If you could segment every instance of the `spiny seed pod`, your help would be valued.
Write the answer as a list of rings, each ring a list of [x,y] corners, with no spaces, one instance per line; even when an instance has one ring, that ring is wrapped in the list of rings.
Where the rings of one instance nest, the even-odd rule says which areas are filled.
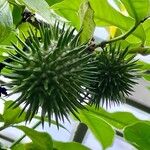
[[[88,45],[81,45],[79,42],[80,34],[81,32],[74,36],[75,29],[67,28],[69,29],[65,30],[65,24],[61,30],[58,22],[52,27],[45,27],[44,25],[39,27],[39,32],[34,32],[31,28],[28,33],[30,38],[23,37],[26,40],[28,40],[28,46],[22,39],[18,37],[18,41],[23,46],[20,48],[13,43],[12,43],[15,49],[16,54],[9,53],[10,57],[14,62],[10,64],[5,62],[4,63],[8,69],[13,72],[10,74],[1,74],[5,77],[12,80],[8,83],[5,83],[5,86],[8,86],[13,92],[10,94],[19,93],[21,94],[19,98],[13,103],[13,107],[17,107],[24,102],[24,107],[22,112],[26,109],[26,120],[29,121],[36,115],[41,106],[41,119],[44,123],[44,117],[47,116],[49,120],[49,123],[51,123],[51,119],[54,113],[57,125],[58,125],[58,120],[64,120],[70,112],[76,116],[77,109],[84,108],[84,107],[80,101],[84,102],[84,95],[90,92],[91,87],[90,86],[91,82],[95,83],[95,76],[96,72],[94,72],[95,68],[95,62],[90,60],[94,59],[93,58],[93,54],[88,54],[87,51]],[[27,49],[23,52],[22,48]]]
[[[94,97],[93,100],[95,100],[90,102],[95,105],[96,105],[96,107],[106,104],[106,107],[108,107],[108,103],[111,107],[111,104],[117,104],[121,103],[125,101],[125,97],[130,95],[133,90],[133,85],[137,84],[136,83],[135,78],[136,80],[137,76],[138,67],[136,63],[137,60],[134,59],[135,56],[129,56],[127,58],[128,51],[128,47],[123,50],[121,50],[120,46],[114,45],[115,46],[109,45],[110,46],[105,48],[96,56],[98,71],[98,83],[97,83],[93,86],[96,90],[95,91],[96,95],[92,96]]]

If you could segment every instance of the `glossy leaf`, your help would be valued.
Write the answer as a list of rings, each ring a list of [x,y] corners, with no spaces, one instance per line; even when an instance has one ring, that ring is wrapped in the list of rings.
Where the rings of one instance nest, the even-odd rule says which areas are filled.
[[[62,142],[54,141],[53,143],[54,147],[53,145],[54,149],[61,150],[91,150],[89,148],[85,146],[80,144],[81,143],[71,142]]]
[[[113,25],[119,28],[124,31],[128,31],[133,25],[134,27],[135,21],[135,20],[129,17],[123,15],[113,8],[108,2],[109,1],[103,0],[90,0],[91,7],[92,7],[94,11],[95,21],[96,25],[99,26],[109,26]],[[145,34],[142,26],[140,25],[133,33],[133,35],[140,39],[140,40],[145,41]]]
[[[126,9],[131,17],[132,17],[138,22],[139,22],[150,15],[150,6],[149,8],[150,4],[150,1],[148,0],[121,0],[121,1],[124,5],[126,8]]]
[[[78,30],[80,27],[80,19],[78,13],[80,6],[80,4],[84,1],[82,0],[65,0],[52,6],[52,9],[59,15],[65,18],[69,21],[71,21],[71,24],[77,28]]]
[[[10,104],[12,104],[13,101],[6,101],[4,105],[4,110],[3,115],[4,121],[6,125],[9,125],[22,122],[23,121],[25,121],[25,113],[23,113],[20,117],[19,115],[21,112],[22,111],[21,108],[18,107],[14,109],[13,108],[9,108]]]
[[[27,143],[25,144],[18,144],[13,147],[12,150],[43,150],[39,148],[39,147],[32,143]]]
[[[101,144],[103,148],[104,149],[111,146],[113,142],[114,136],[114,131],[111,126],[104,121],[104,120],[90,112],[86,110],[81,110],[79,116],[79,117],[81,121],[82,122],[86,124],[92,132],[93,134]]]
[[[150,68],[150,63],[148,63],[143,61],[139,61],[136,63],[139,63],[137,64],[141,66],[140,69],[145,70],[149,70]]]
[[[15,127],[21,130],[31,139],[33,143],[32,145],[27,145],[29,146],[33,146],[34,144],[34,147],[38,147],[38,150],[52,150],[53,148],[53,144],[51,136],[47,133],[45,132],[40,132],[30,128],[23,126],[17,126]]]
[[[111,125],[118,129],[122,129],[127,126],[139,121],[141,121],[137,118],[132,114],[128,112],[115,112],[111,113],[106,111],[102,108],[96,109],[93,107],[87,107],[88,111],[89,110],[88,112],[97,117],[104,120]]]
[[[51,6],[55,4],[63,1],[64,0],[44,0]]]
[[[1,42],[10,34],[13,27],[13,21],[11,12],[8,1],[6,0],[1,0],[0,3],[0,42]]]
[[[150,37],[149,39],[150,35],[150,19],[146,20],[143,24],[144,30],[145,30],[146,38],[145,45],[148,46],[146,45],[150,46]]]
[[[49,8],[49,6],[45,0],[33,0],[35,1],[31,0],[21,0],[22,3],[28,8],[34,12],[38,13],[40,15],[47,21],[50,23],[51,23],[50,6]]]
[[[91,7],[89,2],[87,1],[85,1],[85,2],[81,4],[79,11],[80,21],[82,31],[80,39],[81,41],[81,43],[88,42],[93,36],[94,31],[95,27],[94,16],[94,12]]]
[[[147,125],[149,124],[143,122],[139,122],[139,123],[134,124],[125,128],[124,131],[124,136],[127,141],[133,145],[139,150],[149,150],[150,146],[150,125]]]

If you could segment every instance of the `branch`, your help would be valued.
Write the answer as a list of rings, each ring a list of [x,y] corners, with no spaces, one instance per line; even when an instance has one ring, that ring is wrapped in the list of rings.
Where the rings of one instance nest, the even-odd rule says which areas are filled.
[[[95,48],[102,47],[102,48],[105,47],[106,44],[115,42],[120,40],[124,40],[137,29],[138,26],[149,18],[150,16],[149,16],[145,18],[139,22],[135,22],[135,24],[132,28],[131,26],[131,29],[126,32],[126,33],[121,35],[121,36],[116,37],[107,41],[102,41],[101,43],[95,44],[94,48],[97,49]]]
[[[76,131],[74,136],[73,141],[80,143],[82,143],[86,133],[88,129],[87,125],[83,123],[79,123],[79,124]]]

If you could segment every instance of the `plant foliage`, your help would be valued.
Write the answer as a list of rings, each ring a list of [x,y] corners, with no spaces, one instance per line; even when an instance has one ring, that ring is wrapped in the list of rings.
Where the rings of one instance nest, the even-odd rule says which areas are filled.
[[[72,114],[87,126],[92,132],[104,150],[113,144],[115,134],[121,135],[131,144],[135,147],[142,150],[148,150],[149,146],[150,126],[149,121],[143,121],[137,118],[129,112],[118,112],[110,113],[100,107],[105,104],[107,107],[125,102],[126,97],[133,93],[133,89],[136,83],[136,79],[140,76],[150,81],[149,64],[135,59],[136,54],[146,55],[150,54],[150,0],[110,0],[33,0],[0,0],[0,68],[2,80],[0,80],[0,96],[5,102],[1,101],[0,107],[4,105],[4,110],[0,117],[0,131],[9,127],[14,127],[24,132],[26,134],[16,140],[11,146],[7,146],[0,142],[0,149],[24,150],[35,149],[39,150],[84,149],[90,149],[80,144],[73,142],[62,142],[54,141],[48,133],[36,131],[35,129],[40,123],[48,122],[64,129],[67,128],[58,122],[71,118],[69,114]],[[34,118],[40,120],[31,128],[18,125],[18,123],[29,122]],[[97,27],[103,27],[107,32],[108,36],[103,40],[103,34],[98,32]],[[19,143],[26,135],[31,139],[31,143]],[[18,97],[13,102],[9,100],[10,96],[14,96],[15,93]],[[14,139],[1,135],[6,139],[13,143]],[[137,105],[142,109],[149,106]],[[144,111],[150,112],[147,107]],[[129,105],[133,101],[127,101]]]

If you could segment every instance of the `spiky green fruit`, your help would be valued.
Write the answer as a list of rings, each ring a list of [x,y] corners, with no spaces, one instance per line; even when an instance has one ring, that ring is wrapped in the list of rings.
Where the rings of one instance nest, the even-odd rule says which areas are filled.
[[[86,44],[82,46],[79,42],[80,32],[74,36],[75,29],[70,29],[69,27],[66,31],[64,26],[60,31],[59,27],[59,23],[55,23],[54,27],[50,27],[40,26],[39,33],[32,30],[28,31],[29,38],[24,37],[28,44],[18,37],[18,41],[23,46],[20,48],[14,44],[13,45],[16,51],[16,55],[10,53],[10,58],[15,62],[11,63],[4,63],[8,69],[9,69],[13,72],[10,74],[1,74],[6,77],[12,80],[4,85],[8,86],[13,91],[12,94],[17,93],[21,94],[19,98],[18,97],[12,106],[16,107],[23,103],[24,105],[23,111],[26,110],[26,120],[29,121],[37,114],[40,106],[42,110],[41,115],[42,122],[44,122],[44,117],[48,115],[49,123],[51,123],[51,118],[54,114],[56,119],[57,125],[59,119],[64,120],[70,112],[76,116],[77,109],[84,108],[81,102],[85,102],[83,96],[90,92],[90,86],[91,82],[95,82],[95,76],[96,72],[92,71],[95,69],[93,58],[93,54],[88,54],[87,51],[88,46]],[[22,48],[27,49],[23,52]]]
[[[96,57],[97,63],[98,78],[98,82],[96,84],[92,84],[92,87],[96,88],[95,89],[95,95],[93,95],[93,100],[95,100],[90,102],[98,107],[105,104],[106,106],[107,107],[112,105],[113,104],[118,104],[124,102],[125,102],[126,97],[130,95],[133,90],[133,86],[136,84],[136,80],[138,76],[138,66],[136,63],[137,60],[134,59],[135,55],[130,56],[126,56],[128,55],[128,47],[123,50],[121,50],[120,46],[114,45],[109,45],[109,46],[103,49],[102,52],[98,53]]]

